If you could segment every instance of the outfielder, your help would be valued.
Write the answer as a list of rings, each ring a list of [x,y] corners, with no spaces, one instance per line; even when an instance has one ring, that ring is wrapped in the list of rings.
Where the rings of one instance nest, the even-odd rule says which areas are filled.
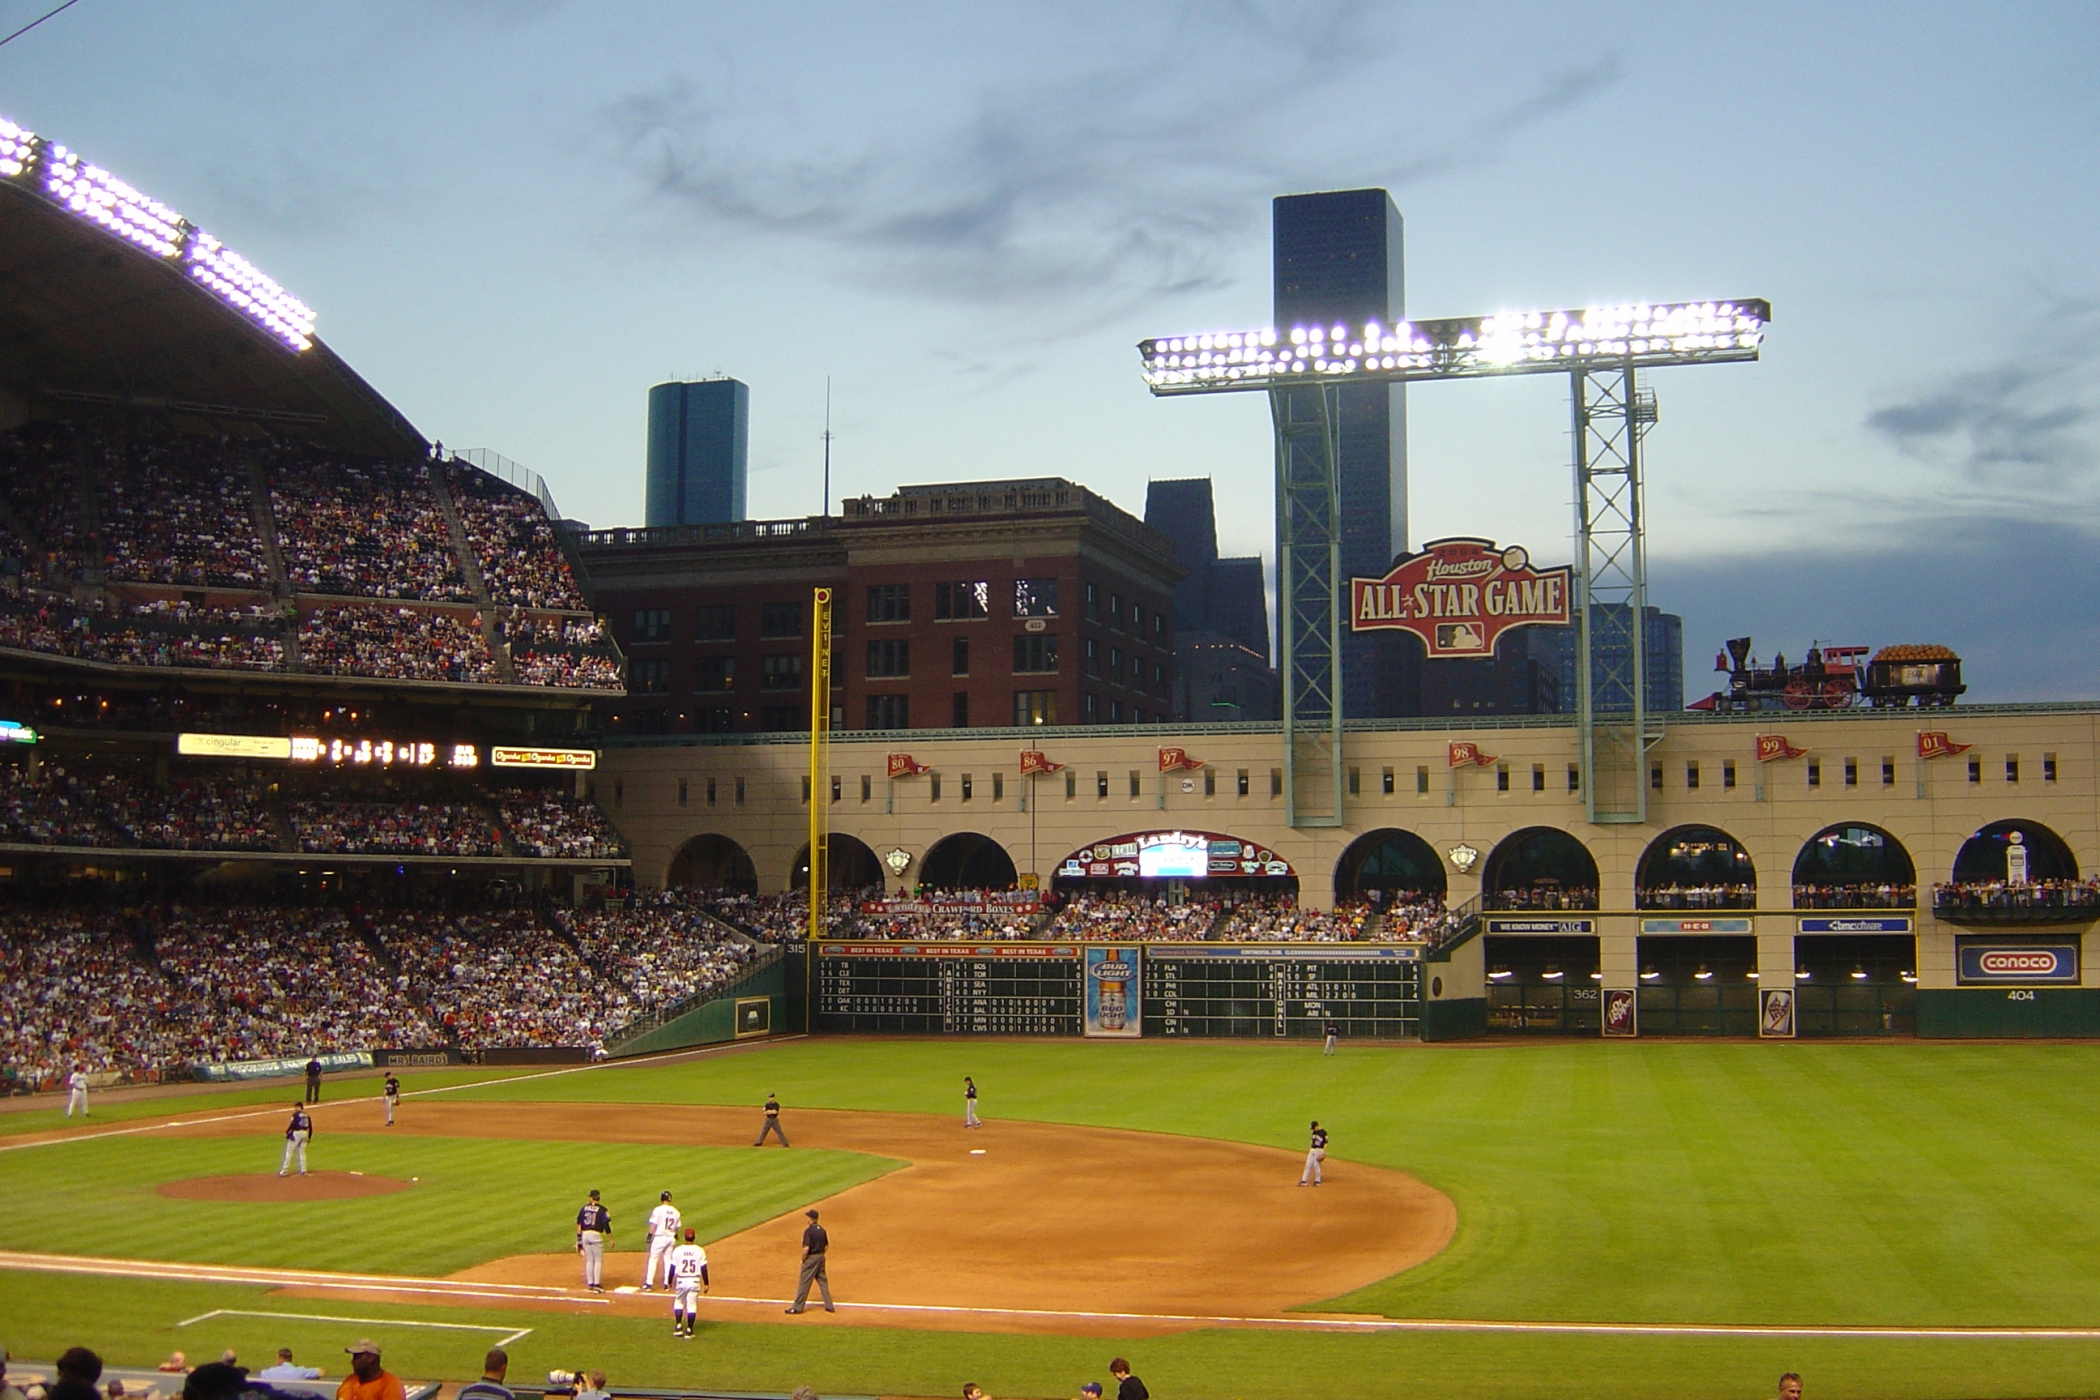
[[[285,1131],[285,1146],[278,1176],[287,1176],[296,1155],[299,1175],[308,1175],[307,1146],[313,1134],[313,1125],[303,1103],[295,1103],[292,1116]]]
[[[1316,1187],[1322,1184],[1323,1178],[1322,1166],[1328,1141],[1328,1132],[1314,1119],[1311,1124],[1310,1144],[1299,1186],[1311,1185]]]
[[[971,1077],[965,1076],[965,1110],[964,1127],[969,1128],[977,1128],[982,1126],[977,1111],[978,1090]]]
[[[697,1318],[697,1296],[709,1287],[708,1261],[704,1249],[695,1242],[696,1231],[690,1227],[683,1231],[684,1242],[671,1249],[668,1261],[668,1284],[673,1290],[674,1336],[693,1337],[693,1324]]]
[[[400,1083],[396,1075],[390,1071],[385,1077],[383,1085],[383,1097],[386,1125],[391,1126],[395,1124],[395,1114],[400,1094]]]
[[[77,1106],[82,1117],[88,1116],[88,1076],[84,1065],[76,1065],[68,1079],[69,1093],[65,1116],[70,1118]]]
[[[672,1203],[672,1192],[666,1190],[661,1193],[660,1204],[651,1211],[646,1224],[647,1260],[642,1288],[644,1292],[650,1291],[659,1274],[659,1266],[663,1266],[663,1276],[667,1289],[672,1281],[669,1266],[665,1264],[666,1256],[673,1252],[682,1222],[681,1212]]]
[[[604,1252],[612,1233],[609,1213],[600,1201],[600,1192],[594,1189],[589,1192],[588,1202],[578,1211],[576,1243],[578,1251],[584,1258],[584,1286],[591,1291],[603,1292],[602,1275]]]

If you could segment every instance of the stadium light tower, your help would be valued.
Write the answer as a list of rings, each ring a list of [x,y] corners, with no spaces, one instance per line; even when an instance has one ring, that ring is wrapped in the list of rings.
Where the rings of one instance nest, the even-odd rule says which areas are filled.
[[[1560,373],[1571,377],[1578,592],[1578,722],[1584,802],[1592,823],[1646,821],[1645,750],[1653,740],[1646,713],[1644,648],[1645,564],[1640,441],[1657,418],[1652,393],[1639,388],[1639,372],[1660,367],[1756,360],[1770,316],[1768,301],[1746,300],[1630,305],[1413,322],[1315,325],[1146,339],[1139,343],[1145,380],[1154,396],[1260,391],[1269,394],[1274,432],[1286,819],[1292,827],[1339,826],[1343,820],[1341,638],[1347,581],[1338,577],[1339,388],[1346,385]]]

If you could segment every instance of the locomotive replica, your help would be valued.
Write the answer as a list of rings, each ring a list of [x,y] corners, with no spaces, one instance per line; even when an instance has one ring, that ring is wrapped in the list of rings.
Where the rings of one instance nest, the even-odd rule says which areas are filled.
[[[1752,638],[1728,639],[1725,653],[1717,657],[1715,670],[1727,673],[1729,687],[1688,708],[1737,713],[1765,710],[1823,710],[1853,707],[1862,703],[1877,708],[1950,707],[1963,692],[1960,657],[1949,648],[1933,645],[1884,646],[1869,659],[1866,646],[1811,646],[1800,663],[1791,665],[1777,652],[1769,666],[1759,666],[1751,654]]]

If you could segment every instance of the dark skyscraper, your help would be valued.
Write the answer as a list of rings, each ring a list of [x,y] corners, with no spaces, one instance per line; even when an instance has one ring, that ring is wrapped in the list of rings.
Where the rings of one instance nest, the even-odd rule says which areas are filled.
[[[745,519],[748,466],[748,387],[740,381],[726,378],[697,382],[670,382],[651,387],[648,400],[645,523],[649,526],[734,522]]]
[[[1388,325],[1405,318],[1402,217],[1385,189],[1363,189],[1276,197],[1273,204],[1274,325],[1284,333],[1294,326],[1345,324],[1359,331],[1371,320]],[[1351,386],[1338,391],[1341,411],[1338,489],[1341,526],[1341,590],[1346,597],[1348,576],[1381,576],[1407,544],[1407,495],[1404,385]],[[1344,632],[1342,664],[1345,714],[1359,718],[1377,715],[1375,664],[1371,639]]]
[[[1176,544],[1177,560],[1190,573],[1174,590],[1176,632],[1203,630],[1206,626],[1211,568],[1218,559],[1212,481],[1208,477],[1151,481],[1148,486],[1144,523],[1168,535]]]
[[[1273,719],[1280,713],[1280,678],[1271,665],[1265,567],[1261,557],[1219,558],[1217,548],[1212,483],[1209,478],[1155,480],[1148,485],[1145,523],[1175,540],[1178,563],[1191,572],[1175,590],[1177,719]]]

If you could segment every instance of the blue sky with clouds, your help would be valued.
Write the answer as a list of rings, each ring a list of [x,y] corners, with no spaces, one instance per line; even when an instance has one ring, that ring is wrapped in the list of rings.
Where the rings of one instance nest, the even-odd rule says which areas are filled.
[[[1386,185],[1407,217],[1409,311],[1422,317],[1627,300],[1767,296],[1776,314],[1762,363],[1656,374],[1663,419],[1648,441],[1654,600],[1684,613],[1692,693],[1721,637],[1754,631],[1764,652],[1829,642],[1947,641],[1969,657],[1973,699],[2100,695],[2094,548],[2100,348],[2099,8],[2089,5],[1426,6],[1367,4],[753,6],[486,0],[415,4],[84,1],[0,51],[0,112],[75,148],[221,236],[319,310],[319,333],[432,437],[497,450],[545,474],[565,512],[599,524],[640,523],[645,390],[660,379],[728,371],[752,385],[752,514],[815,512],[826,375],[834,380],[834,496],[929,480],[1064,474],[1141,513],[1147,477],[1213,474],[1227,550],[1272,555],[1266,406],[1255,396],[1154,402],[1140,384],[1133,343],[1144,335],[1255,324],[1267,318],[1269,196],[1307,189]],[[1419,386],[1411,394],[1413,540],[1476,533],[1568,556],[1567,388],[1545,379]],[[6,29],[49,7],[0,0]]]

